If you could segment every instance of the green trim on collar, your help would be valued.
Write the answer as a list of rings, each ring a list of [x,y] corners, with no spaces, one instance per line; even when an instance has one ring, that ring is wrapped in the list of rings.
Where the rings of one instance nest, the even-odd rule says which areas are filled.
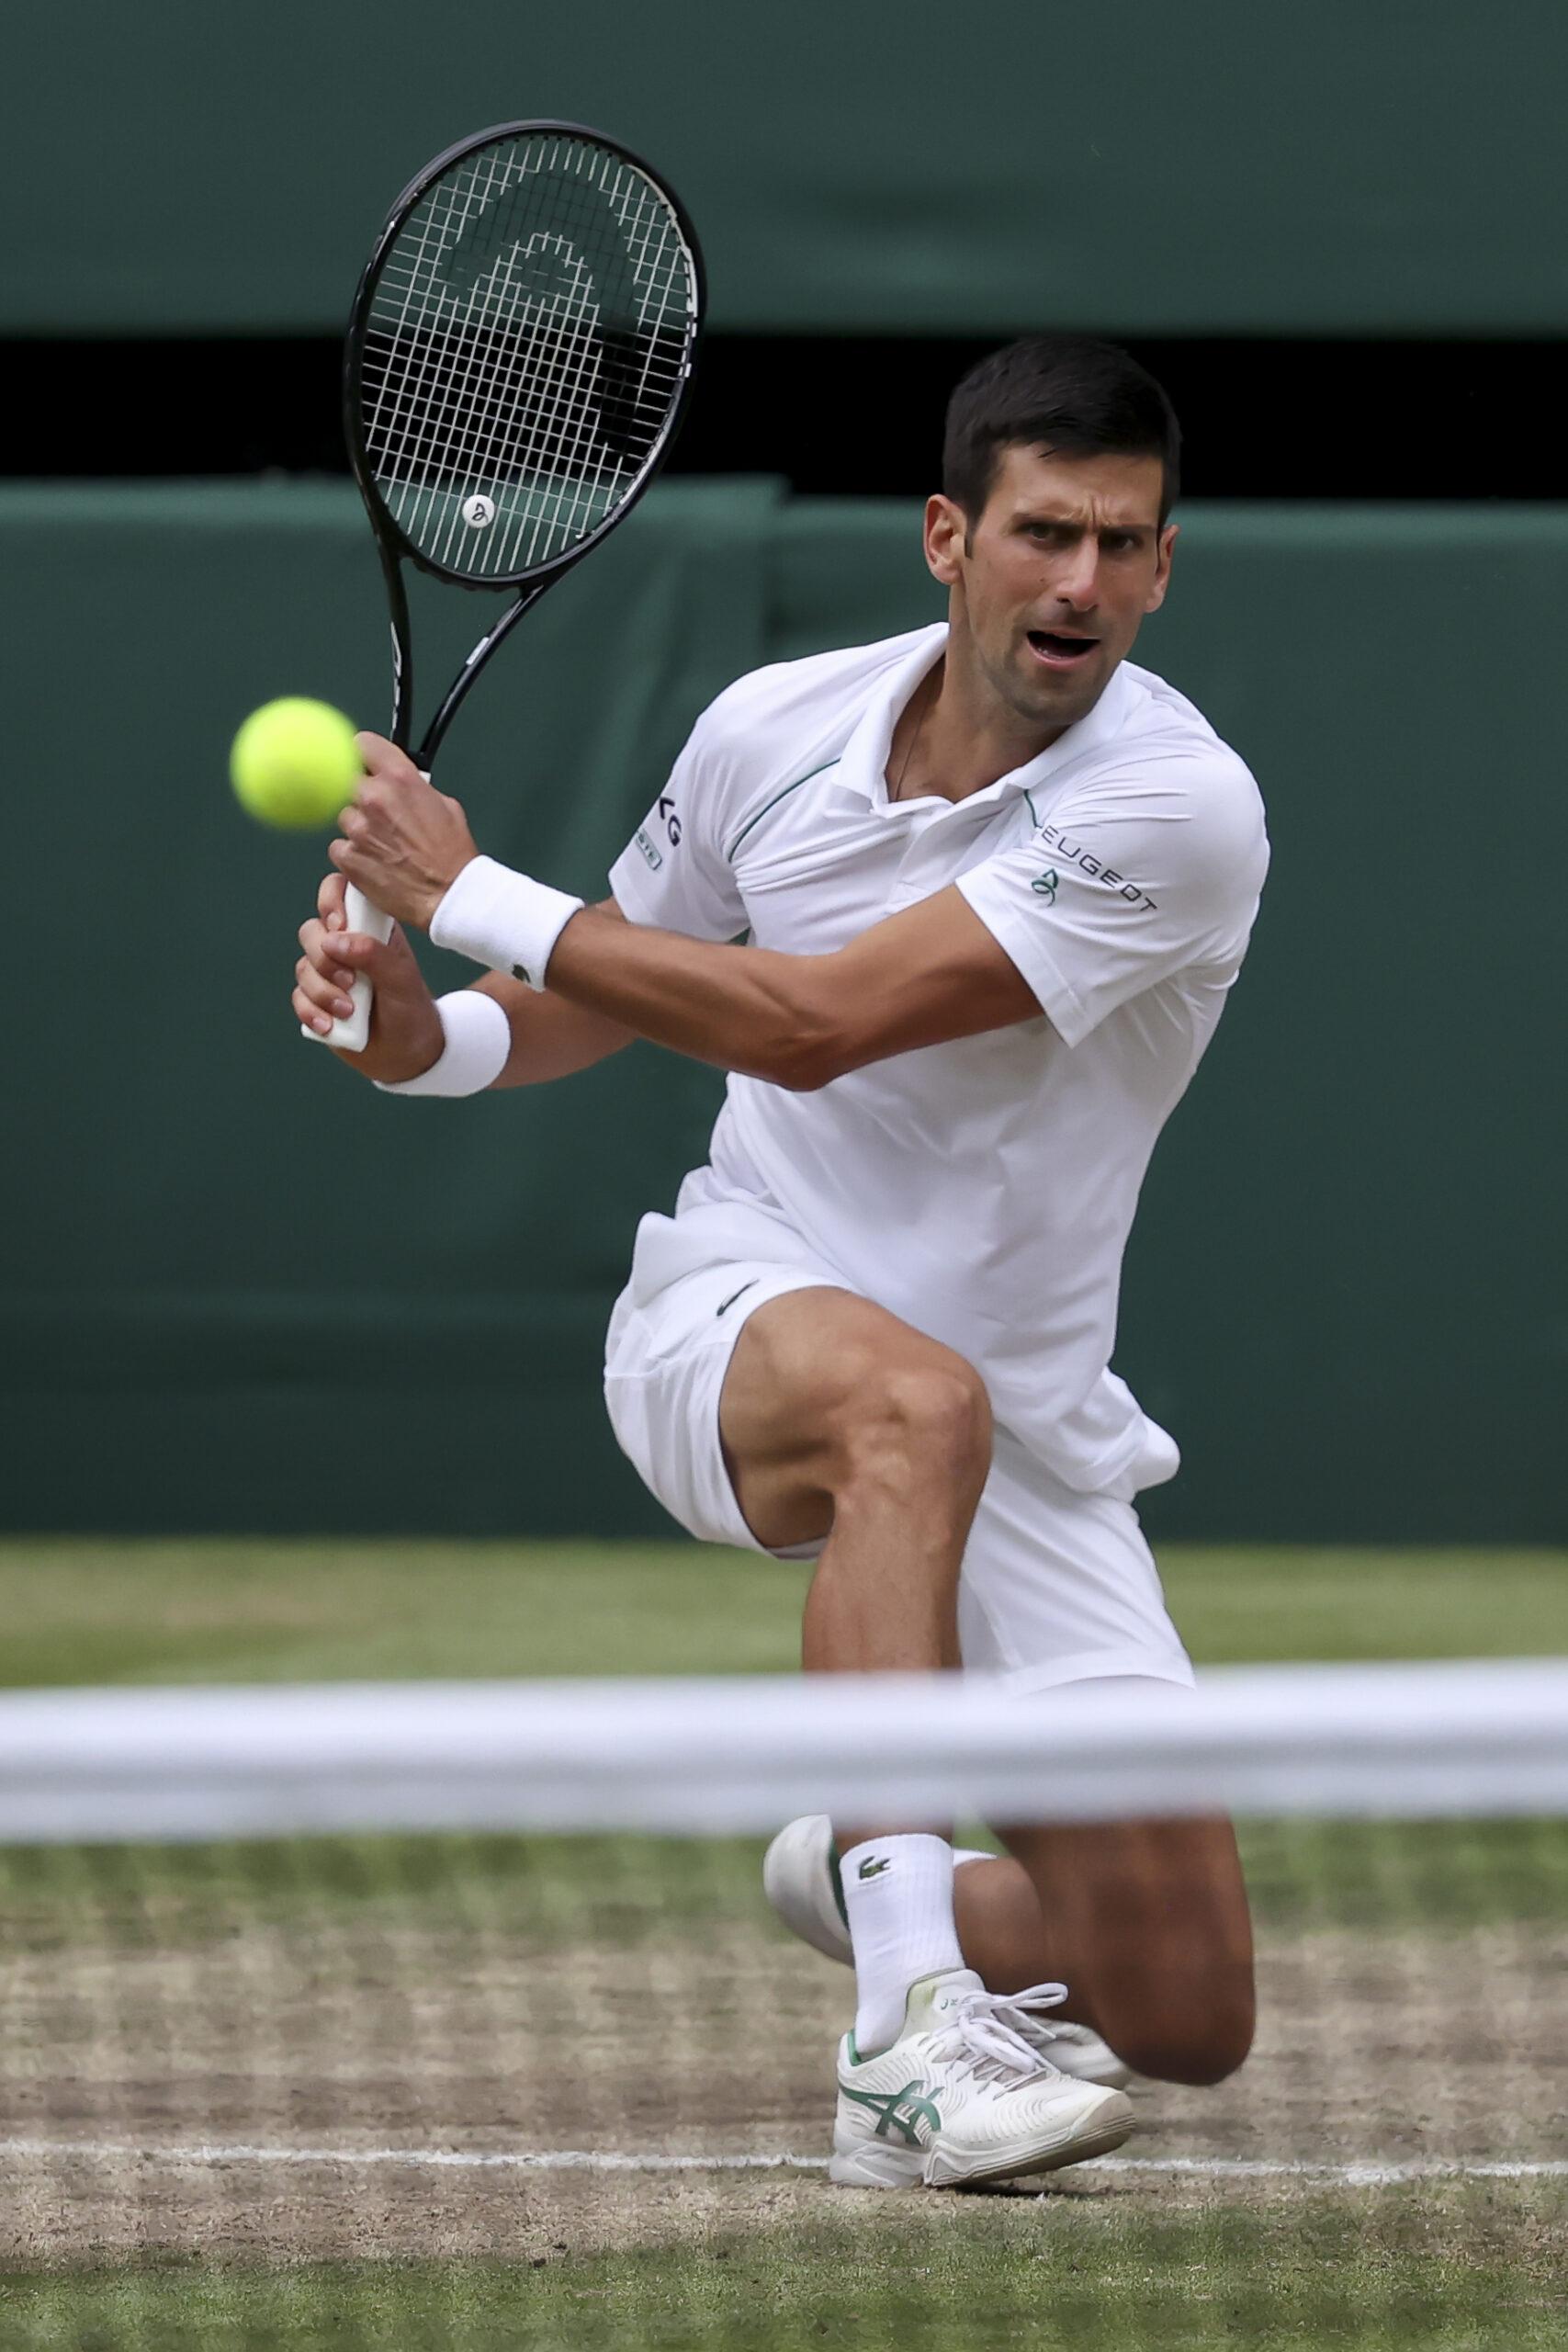
[[[732,861],[742,843],[765,816],[785,797],[817,776],[840,764],[840,755],[788,785],[771,797],[747,820],[726,853],[727,860]]]

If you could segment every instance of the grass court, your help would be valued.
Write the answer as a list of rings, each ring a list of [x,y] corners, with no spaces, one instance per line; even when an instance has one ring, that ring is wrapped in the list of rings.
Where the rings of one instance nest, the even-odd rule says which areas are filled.
[[[829,2191],[818,2170],[830,2117],[830,2057],[850,1980],[780,1931],[761,1902],[753,1842],[592,1838],[431,1838],[0,1854],[0,2126],[8,2190],[0,2228],[0,2344],[12,2347],[454,2346],[1435,2346],[1438,2352],[1542,2352],[1568,2336],[1560,2249],[1568,2211],[1562,1986],[1568,1978],[1568,1828],[1505,1825],[1248,1825],[1246,1837],[1259,1923],[1263,2029],[1249,2067],[1219,2091],[1145,2090],[1139,2133],[1118,2160],[1058,2176],[1044,2190],[882,2199]],[[794,1662],[802,1571],[680,1545],[18,1543],[0,1549],[10,1683],[330,1679],[365,1676],[781,1670]],[[1162,1558],[1176,1612],[1200,1661],[1568,1652],[1568,1559],[1547,1554],[1170,1550]]]

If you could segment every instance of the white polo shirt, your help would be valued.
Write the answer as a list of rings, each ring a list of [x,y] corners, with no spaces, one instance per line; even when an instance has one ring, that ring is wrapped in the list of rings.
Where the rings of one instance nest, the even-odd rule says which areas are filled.
[[[700,718],[665,789],[611,874],[613,894],[628,919],[698,937],[809,955],[834,950],[886,915],[954,883],[1031,985],[1043,1014],[1010,1027],[880,1060],[807,1094],[732,1074],[705,1165],[683,1182],[673,1217],[647,1216],[638,1230],[631,1287],[642,1301],[688,1272],[738,1260],[819,1267],[963,1354],[985,1375],[996,1417],[1071,1487],[1098,1492],[1122,1486],[1151,1434],[1130,1391],[1111,1371],[1122,1254],[1154,1142],[1203,1055],[1246,950],[1269,857],[1261,802],[1251,775],[1191,704],[1154,674],[1123,662],[1090,713],[1035,760],[966,799],[888,800],[885,774],[895,720],[946,643],[940,625],[875,644],[762,669],[735,683]]]

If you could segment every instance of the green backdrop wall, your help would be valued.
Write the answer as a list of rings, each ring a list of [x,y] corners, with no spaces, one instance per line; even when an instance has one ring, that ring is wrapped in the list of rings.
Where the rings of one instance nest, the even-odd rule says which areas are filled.
[[[9,11],[6,79],[16,94],[0,154],[5,218],[26,228],[0,246],[0,333],[328,332],[339,326],[374,230],[397,190],[439,148],[490,123],[527,116],[579,118],[617,134],[663,163],[693,209],[709,253],[718,325],[987,334],[1053,322],[1143,332],[1561,332],[1567,282],[1568,141],[1561,136],[1568,17],[1557,0],[1317,0],[1311,8],[1250,0],[1043,0],[1024,10],[1000,0],[795,0],[784,9],[694,0],[637,11],[616,0],[544,7],[527,0],[55,0]]]
[[[30,1529],[637,1530],[662,1523],[609,1440],[597,1400],[598,1341],[640,1208],[665,1204],[703,1143],[718,1081],[649,1047],[558,1088],[453,1105],[389,1102],[299,1040],[286,1006],[297,925],[312,902],[321,847],[247,827],[222,783],[236,718],[274,692],[323,693],[374,723],[385,708],[384,633],[375,559],[350,490],[255,485],[0,490],[0,556],[12,784],[10,1139],[3,1193],[4,1521]],[[1548,941],[1563,860],[1560,650],[1568,633],[1568,510],[1188,510],[1172,596],[1139,651],[1194,695],[1253,763],[1269,803],[1276,862],[1252,958],[1210,1058],[1157,1154],[1130,1262],[1119,1363],[1186,1446],[1187,1470],[1150,1514],[1159,1530],[1204,1536],[1561,1539],[1561,1437],[1568,1350],[1561,1242],[1562,984]],[[764,482],[670,485],[530,619],[458,724],[442,770],[489,849],[592,891],[705,700],[748,665],[908,627],[938,609],[904,505],[793,504]],[[475,605],[438,594],[423,617],[428,685],[471,633]]]

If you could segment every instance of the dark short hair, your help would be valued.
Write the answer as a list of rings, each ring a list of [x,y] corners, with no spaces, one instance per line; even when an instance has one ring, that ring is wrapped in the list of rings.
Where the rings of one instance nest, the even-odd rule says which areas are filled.
[[[1164,469],[1159,519],[1162,527],[1178,495],[1180,433],[1168,396],[1152,375],[1122,348],[1094,337],[1063,334],[1025,337],[987,356],[966,373],[953,391],[947,410],[942,455],[942,491],[964,510],[972,529],[992,489],[1000,455],[1011,446],[1045,447],[1067,456],[1109,453],[1157,456]]]

